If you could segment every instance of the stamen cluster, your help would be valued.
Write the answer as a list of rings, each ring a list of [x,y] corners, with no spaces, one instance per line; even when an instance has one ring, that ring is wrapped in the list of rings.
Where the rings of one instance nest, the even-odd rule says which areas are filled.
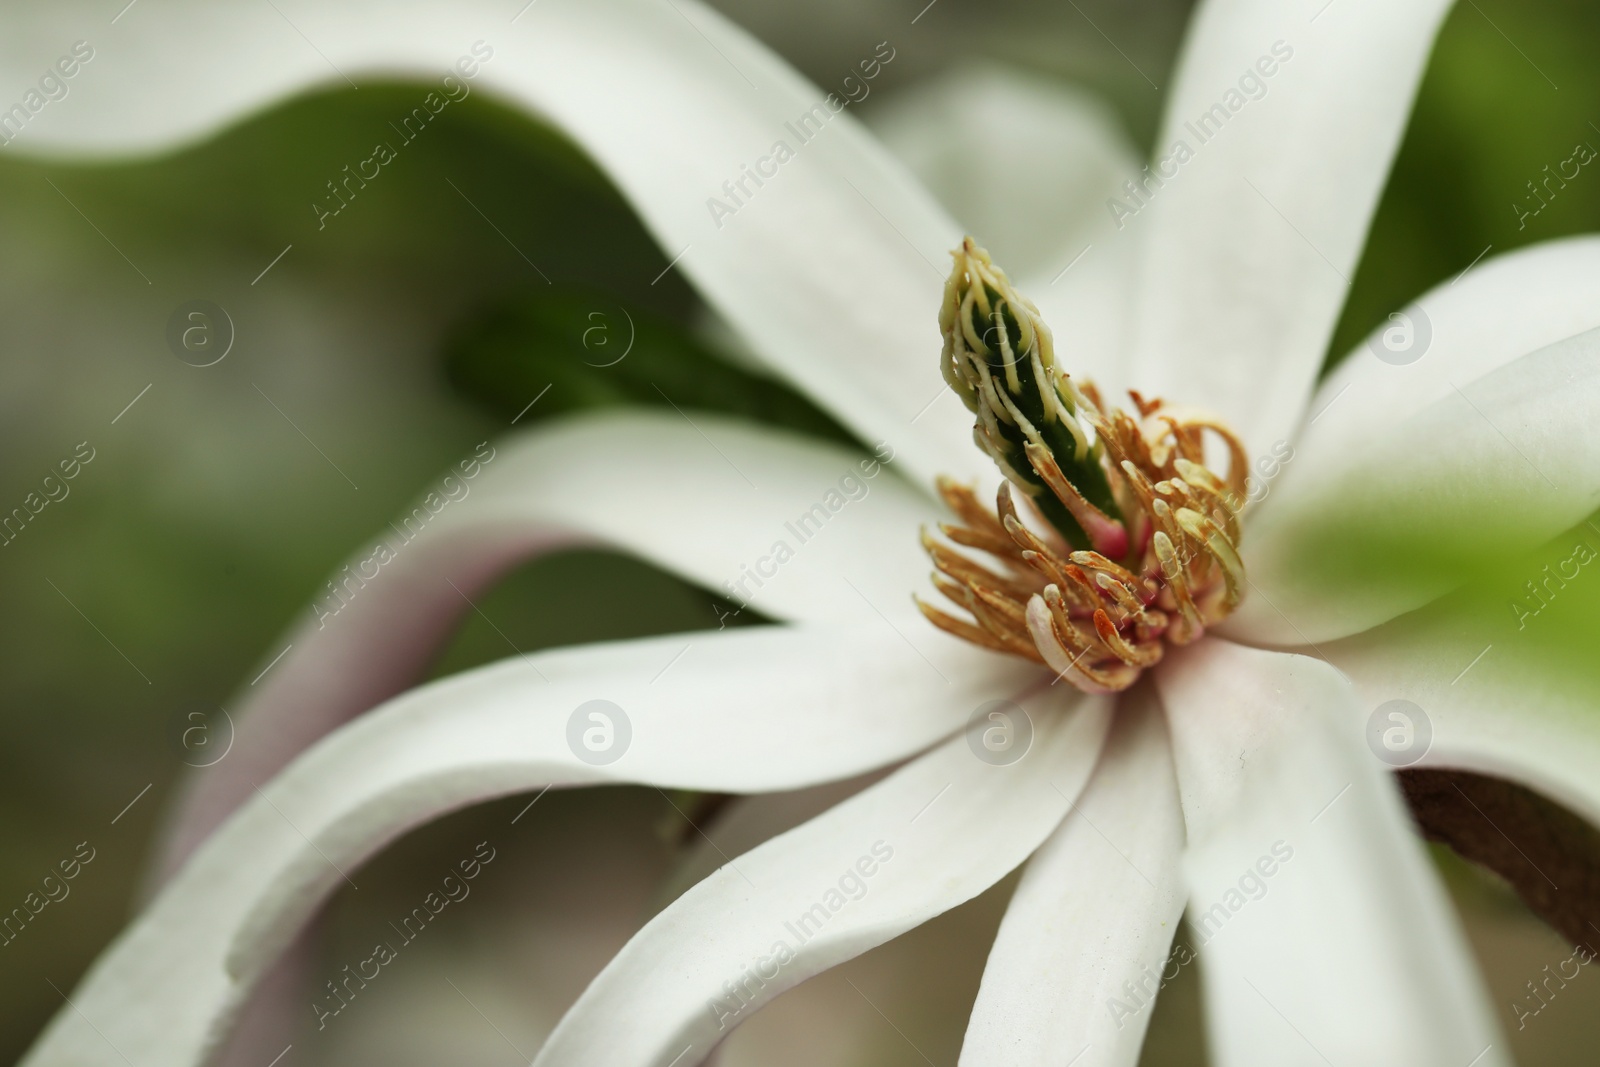
[[[1165,643],[1188,644],[1237,607],[1245,578],[1238,551],[1247,462],[1241,442],[1219,419],[1131,394],[1138,417],[1104,404],[1092,382],[1077,383],[1055,366],[1052,337],[1034,305],[1014,290],[1005,275],[969,238],[957,252],[941,315],[944,377],[976,416],[975,439],[1006,475],[993,512],[982,506],[971,489],[942,478],[938,490],[961,522],[940,524],[949,542],[987,554],[993,563],[960,552],[923,531],[923,544],[937,568],[932,578],[940,593],[972,618],[958,618],[918,600],[919,607],[934,625],[983,647],[1044,662],[1077,688],[1090,692],[1119,692],[1161,658]],[[1217,435],[1230,459],[1226,481],[1205,466],[1205,432]],[[1025,523],[1010,492],[1021,490],[1040,522]]]

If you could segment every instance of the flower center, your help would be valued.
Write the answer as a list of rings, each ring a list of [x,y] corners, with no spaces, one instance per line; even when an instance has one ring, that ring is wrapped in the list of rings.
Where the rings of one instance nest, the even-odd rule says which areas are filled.
[[[938,627],[986,648],[1043,662],[1082,691],[1107,693],[1124,689],[1163,655],[1165,642],[1188,644],[1238,606],[1244,582],[1238,517],[1245,500],[1247,460],[1239,438],[1218,418],[1129,392],[1138,417],[1104,403],[1091,381],[1076,382],[1055,366],[1052,337],[1034,305],[1014,290],[1004,272],[969,238],[956,250],[940,313],[944,379],[976,416],[975,440],[1006,476],[992,512],[965,486],[940,478],[939,493],[960,521],[939,526],[948,542],[988,555],[982,561],[923,531],[922,542],[935,565],[935,588],[971,618],[961,618],[916,600],[926,617]],[[1222,479],[1204,464],[1207,431],[1219,439],[1228,456],[1228,478]],[[1023,522],[1011,488],[1021,491],[1033,522]]]

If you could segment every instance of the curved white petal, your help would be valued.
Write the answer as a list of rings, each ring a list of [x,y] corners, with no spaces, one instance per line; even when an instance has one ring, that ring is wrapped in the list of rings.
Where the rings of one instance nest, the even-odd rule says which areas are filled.
[[[1015,872],[973,899],[785,992],[730,1033],[707,1063],[720,1067],[814,1067],[818,1064],[871,1066],[892,1063],[906,1067],[915,1063],[954,1064],[986,957],[1015,882]]]
[[[297,1033],[305,1021],[306,1003],[315,995],[318,939],[312,926],[285,949],[276,961],[264,971],[246,1001],[241,1005],[232,1028],[206,1067],[257,1067],[262,1049],[272,1046],[286,1035]]]
[[[473,671],[413,691],[330,736],[269,784],[207,840],[152,904],[101,958],[25,1060],[34,1067],[98,1060],[109,1042],[139,1067],[202,1063],[250,987],[336,885],[385,842],[432,817],[486,798],[546,785],[622,781],[721,791],[783,790],[856,773],[912,753],[958,725],[977,704],[1038,685],[1039,671],[945,639],[939,653],[947,678],[894,635],[860,630],[764,627],[692,637],[671,637],[550,652]],[[578,755],[627,741],[618,759],[599,766]],[[583,708],[598,699],[616,707]]]
[[[1393,434],[1397,426],[1432,405],[1452,399],[1456,390],[1541,348],[1600,326],[1600,239],[1584,237],[1550,242],[1486,260],[1464,276],[1439,285],[1383,325],[1322,384],[1294,441],[1292,456],[1259,504],[1252,506],[1243,551],[1250,575],[1263,595],[1246,601],[1226,632],[1256,640],[1281,639],[1282,621],[1268,601],[1292,616],[1312,615],[1313,626],[1324,615],[1309,611],[1308,598],[1319,594],[1343,602],[1329,622],[1338,627],[1332,633],[1350,633],[1395,615],[1395,608],[1378,600],[1359,606],[1350,601],[1387,595],[1376,583],[1322,582],[1317,594],[1295,587],[1319,577],[1288,531],[1336,520],[1349,501],[1330,492],[1340,473],[1359,462],[1369,444]],[[1491,417],[1499,405],[1492,403],[1483,413]]]
[[[1144,231],[1132,384],[1148,392],[1220,412],[1242,435],[1253,456],[1264,453],[1295,426],[1313,386],[1441,19],[1450,6],[1449,0],[1423,0],[1398,6],[1381,0],[1341,1],[1322,10],[1267,0],[1207,0],[1194,16],[1155,150],[1157,169],[1171,176],[1123,226]],[[1193,156],[1186,162],[1161,165],[1180,141]]]
[[[959,1046],[965,1017],[1011,888],[1004,880],[973,900],[850,961],[801,983],[744,1020],[716,1049],[716,1067],[810,1067],[818,1063],[849,1063],[883,1049],[885,1042],[916,1049],[938,1061],[941,1047],[953,1054]],[[651,916],[735,857],[819,815],[896,770],[886,767],[858,777],[792,792],[735,797],[709,825],[656,893],[656,902],[644,913]],[[924,980],[931,965],[940,968],[941,980],[931,989]]]
[[[393,1067],[493,1067],[506,1060],[508,1043],[533,1053],[588,983],[636,930],[665,869],[659,834],[664,794],[651,790],[572,790],[563,795],[520,797],[466,817],[477,836],[457,818],[453,830],[430,826],[390,849],[368,870],[352,874],[363,889],[333,901],[263,974],[246,999],[222,1046],[205,1067],[258,1067],[292,1041],[297,1067],[331,1067],[374,1062]],[[465,908],[448,907],[422,938],[392,930],[444,873],[417,857],[418,845],[431,838],[436,859],[449,867],[474,854],[474,842],[486,836],[496,856],[477,879],[451,885]],[[374,938],[384,939],[402,961],[373,978]],[[420,888],[401,904],[389,882],[396,875]],[[369,989],[338,969],[346,963],[373,979]],[[343,1006],[324,984],[331,978],[352,1003]]]
[[[841,98],[809,84],[771,52],[697,0],[547,0],[520,13],[499,3],[213,5],[194,1],[127,12],[78,77],[71,105],[48,108],[31,121],[17,145],[33,150],[96,156],[166,147],[310,86],[354,84],[373,75],[421,77],[437,86],[461,56],[476,65],[475,85],[549,119],[581,145],[619,186],[670,257],[764,359],[870,440],[889,440],[909,469],[924,477],[979,470],[965,419],[940,410],[916,417],[941,390],[936,317],[949,250],[961,235],[926,192],[849,115]],[[103,14],[76,4],[17,13],[0,49],[0,67],[22,77]]]
[[[1591,329],[1500,365],[1472,381],[1458,381],[1443,397],[1340,448],[1308,448],[1291,460],[1292,480],[1287,471],[1245,531],[1245,561],[1254,594],[1221,632],[1271,643],[1304,644],[1349,635],[1423,605],[1505,558],[1541,544],[1600,507],[1600,434],[1593,414],[1600,409],[1600,329]]]
[[[929,565],[917,539],[917,527],[941,516],[943,509],[871,456],[809,438],[707,413],[633,412],[581,416],[508,444],[504,466],[485,473],[474,512],[444,510],[440,531],[453,537],[459,523],[476,528],[544,526],[625,550],[763,613],[793,620],[855,622],[887,615],[897,620],[920,618],[909,595],[924,584]],[[864,596],[848,596],[847,578]]]
[[[300,1027],[266,1036],[238,1067],[263,1067],[293,1039],[294,1049],[276,1067],[347,1067],[352,1064],[383,1064],[387,1067],[523,1067],[585,987],[638,928],[667,859],[657,836],[666,801],[654,790],[593,790],[539,797],[517,797],[415,835],[434,841],[438,862],[453,865],[476,852],[475,843],[486,838],[495,858],[467,885],[462,907],[449,906],[412,941],[403,943],[386,924],[400,922],[429,886],[439,887],[441,873],[417,859],[419,840],[407,840],[396,851],[412,857],[403,872],[396,872],[393,853],[355,876],[362,890],[343,893],[316,925],[325,948],[309,981],[294,991],[294,1020]],[[361,961],[386,934],[398,955],[366,989],[352,983],[342,992],[355,995],[344,1009],[323,982],[349,980],[341,965],[372,975],[372,966]],[[380,879],[380,872],[422,887],[399,895]],[[320,1030],[314,1020],[313,1003],[338,1011]]]
[[[1053,334],[1058,359],[1062,368],[1074,378],[1091,380],[1110,402],[1126,408],[1125,390],[1140,387],[1129,365],[1139,250],[1132,241],[1111,237],[1109,225],[1100,224],[1067,250],[1049,270],[1039,276],[1019,282],[1019,290],[1035,303]]]
[[[981,892],[1023,861],[1060,821],[1093,769],[1109,723],[1110,701],[1083,698],[1064,711],[1062,694],[1048,689],[1032,703],[1033,744],[1021,759],[1002,767],[977,759],[965,733],[826,813],[730,862],[648,923],[586,991],[534,1061],[541,1066],[605,1063],[617,1066],[700,1063],[734,1024],[786,988],[909,929]]]
[[[1047,280],[1084,246],[1085,232],[1106,216],[1104,202],[1117,185],[1138,171],[1137,155],[1114,113],[1104,102],[1054,79],[993,64],[973,64],[902,89],[867,117],[869,127],[961,224],[1014,278]],[[1037,300],[1032,285],[1023,290]]]
[[[1284,485],[1299,479],[1298,456],[1356,450],[1366,438],[1452,394],[1454,384],[1460,387],[1540,348],[1600,326],[1600,237],[1580,236],[1542,243],[1485,259],[1464,274],[1439,284],[1404,309],[1399,309],[1321,383],[1293,443],[1297,457],[1283,472]]]
[[[1353,688],[1330,665],[1310,658],[1247,648],[1210,638],[1169,658],[1157,675],[1169,722],[1189,838],[1190,921],[1196,928],[1214,1062],[1221,1067],[1315,1065],[1358,1063],[1399,1067],[1510,1064],[1510,1059],[1443,888],[1414,835],[1387,770],[1361,742]]]
[[[1074,809],[1030,862],[1007,910],[986,967],[961,1054],[962,1067],[1072,1064],[1076,1067],[1135,1067],[1185,900],[1178,865],[1185,835],[1165,723],[1153,690],[1145,688],[1118,703],[1117,721],[1101,763]]]
[[[1591,572],[1600,556],[1600,531],[1586,522],[1508,567],[1500,580],[1472,586],[1367,632],[1322,647],[1330,659],[1348,674],[1361,696],[1360,718],[1376,717],[1384,728],[1398,725],[1396,762],[1471,770],[1522,782],[1600,826],[1600,669],[1592,649],[1593,620],[1600,609],[1600,582]],[[1387,707],[1392,700],[1411,703]]]
[[[633,412],[584,417],[498,441],[467,461],[476,478],[456,472],[332,578],[334,584],[267,658],[289,649],[253,686],[236,712],[237,734],[230,755],[194,778],[166,844],[164,868],[170,870],[252,791],[325,733],[413,684],[481,590],[516,564],[540,553],[582,543],[619,548],[778,618],[868,623],[928,649],[932,632],[918,617],[909,594],[925,584],[927,566],[916,542],[917,526],[936,515],[930,501],[875,461],[845,449],[711,415]],[[389,561],[378,563],[377,544],[387,546]]]
[[[1050,324],[1065,368],[1075,376],[1090,378],[1113,396],[1125,385],[1126,334],[1133,301],[1134,245],[1116,234],[1104,205],[1120,184],[1138,172],[1137,154],[1114,113],[1101,101],[1058,81],[996,65],[974,65],[935,81],[913,85],[870,114],[870,126],[973,236],[997,258]],[[938,402],[958,414],[959,402],[952,396]]]
[[[884,766],[852,779],[832,781],[802,790],[734,797],[707,825],[699,825],[695,837],[687,841],[685,854],[657,890],[655,912],[660,910],[725,864],[729,857],[747,852],[817,816],[891,773],[893,768]]]

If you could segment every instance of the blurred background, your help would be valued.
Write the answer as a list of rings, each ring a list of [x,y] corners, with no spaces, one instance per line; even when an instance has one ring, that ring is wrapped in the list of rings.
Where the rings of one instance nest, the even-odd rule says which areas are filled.
[[[699,301],[667,261],[605,178],[562,137],[476,93],[448,113],[316,240],[305,198],[416,97],[415,86],[368,82],[292,99],[176,154],[113,165],[46,165],[0,150],[0,506],[9,512],[83,444],[94,454],[69,487],[1,549],[0,902],[11,908],[83,840],[96,851],[71,891],[0,951],[0,1060],[20,1055],[92,960],[128,919],[154,834],[196,746],[181,741],[194,713],[214,719],[282,647],[281,632],[339,564],[476,443],[502,433],[535,392],[552,387],[518,427],[583,407],[654,403],[650,377],[671,376],[696,403],[835,437],[843,432],[802,399],[732,363]],[[523,797],[461,813],[395,844],[329,905],[318,947],[328,974],[361,957],[390,917],[408,910],[477,840],[498,850],[465,906],[324,1034],[298,1037],[282,1067],[315,1063],[512,1063],[532,1050],[587,981],[661,900],[661,884],[695,852],[696,832],[657,790],[614,789],[548,797],[512,825]],[[1600,228],[1600,180],[1586,171],[1535,217],[1518,218],[1527,182],[1586,144],[1600,147],[1600,72],[1593,60],[1600,8],[1573,0],[1472,0],[1448,18],[1328,359],[1335,361],[1392,311],[1484,253]],[[715,4],[822,85],[887,38],[898,50],[856,112],[871,125],[917,88],[979,57],[1098,94],[1142,150],[1149,147],[1189,6],[1180,0],[809,2]],[[1013,880],[973,902],[779,999],[727,1043],[723,1063],[953,1064],[989,942]],[[716,598],[630,559],[584,551],[522,568],[486,597],[433,669],[442,674],[558,643],[717,626]],[[1492,877],[1436,850],[1519,1062],[1526,1067],[1591,1064],[1600,1034],[1600,978],[1585,972],[1519,1030],[1511,1005],[1571,951]],[[1197,978],[1188,967],[1158,1002],[1144,1064],[1203,1064]],[[226,307],[236,336],[227,358],[203,369],[174,357],[166,333],[174,309],[196,299]],[[580,312],[597,301],[630,309],[642,323],[638,351],[612,373],[585,363]],[[296,253],[261,274],[290,241]]]

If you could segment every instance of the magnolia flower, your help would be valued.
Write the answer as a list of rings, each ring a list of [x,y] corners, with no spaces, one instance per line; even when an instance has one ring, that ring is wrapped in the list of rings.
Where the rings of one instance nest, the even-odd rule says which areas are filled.
[[[609,781],[754,795],[889,771],[843,801],[733,858],[646,923],[563,1016],[535,1063],[691,1064],[777,994],[962,902],[1027,865],[991,951],[962,1051],[962,1063],[1134,1063],[1180,914],[1192,907],[1216,1063],[1509,1063],[1444,896],[1361,732],[1375,703],[1403,695],[1432,717],[1428,765],[1486,770],[1530,785],[1600,820],[1593,766],[1600,745],[1568,676],[1534,671],[1539,646],[1502,637],[1513,621],[1461,588],[1479,555],[1511,560],[1565,544],[1596,504],[1593,370],[1600,247],[1574,240],[1489,261],[1420,300],[1433,340],[1424,357],[1401,365],[1358,352],[1318,388],[1318,366],[1444,4],[1338,3],[1310,23],[1253,0],[1215,0],[1195,15],[1154,162],[1042,276],[1005,302],[1036,317],[1001,365],[1040,358],[1028,389],[1060,430],[1039,453],[1020,377],[994,405],[971,377],[994,354],[984,333],[958,341],[937,259],[963,231],[828,95],[693,0],[551,2],[508,20],[499,9],[289,11],[304,42],[256,34],[255,14],[200,6],[128,26],[134,45],[102,55],[107,88],[41,121],[34,147],[106,152],[165,145],[337,71],[438,72],[482,34],[497,34],[482,86],[560,126],[608,171],[686,274],[757,355],[879,448],[874,457],[695,413],[607,415],[505,439],[469,499],[438,512],[326,626],[309,614],[240,731],[237,755],[197,782],[171,854],[193,853],[83,981],[25,1063],[203,1063],[259,980],[346,872],[412,826],[490,796]],[[785,624],[561,650],[512,660],[399,694],[470,596],[517,560],[575,542],[616,546],[748,603]],[[1005,639],[978,611],[931,628],[909,597],[928,588],[916,531],[941,522],[935,478],[994,489],[998,477],[938,369],[980,413],[980,437],[1043,512],[964,543],[1017,558],[1027,534],[1057,556],[1004,609],[948,586],[966,606],[1024,613]],[[1206,414],[1150,428],[1110,412],[1130,386],[1143,398]],[[1269,494],[1235,516],[1244,471],[1277,458]],[[967,161],[981,201],[1005,145]],[[952,294],[971,296],[977,252],[964,246]],[[51,8],[22,33],[54,41],[65,15]],[[1239,451],[1227,464],[1196,440],[1203,424]],[[1095,577],[1074,606],[1064,561]],[[823,131],[774,150],[801,115]],[[1123,555],[1128,578],[1079,554]],[[736,184],[733,216],[707,207]]]

